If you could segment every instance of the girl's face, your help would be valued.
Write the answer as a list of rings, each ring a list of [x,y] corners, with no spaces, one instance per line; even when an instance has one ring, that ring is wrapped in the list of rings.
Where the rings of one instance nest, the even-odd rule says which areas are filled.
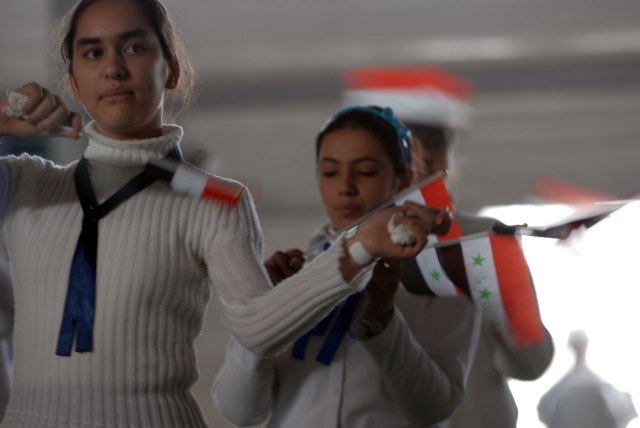
[[[390,198],[398,191],[409,184],[410,174],[403,179],[396,176],[390,159],[383,149],[382,144],[374,134],[362,129],[345,129],[330,132],[324,136],[318,156],[318,166],[317,170],[320,193],[326,211],[334,227],[341,229],[349,225]]]
[[[73,42],[73,57],[70,78],[72,89],[79,96],[89,114],[96,122],[97,130],[107,136],[117,139],[130,139],[154,137],[161,134],[163,100],[165,88],[175,87],[177,80],[177,65],[172,68],[163,55],[160,43],[148,19],[133,2],[126,0],[101,0],[90,6],[78,17],[76,33]]]

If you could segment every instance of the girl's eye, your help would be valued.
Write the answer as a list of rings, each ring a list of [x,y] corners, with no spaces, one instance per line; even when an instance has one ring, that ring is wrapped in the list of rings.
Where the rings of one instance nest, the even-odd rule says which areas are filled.
[[[129,45],[125,50],[125,52],[131,53],[135,54],[144,52],[145,50],[145,46],[141,44],[131,44],[133,45]]]
[[[375,170],[359,170],[361,171],[357,171],[357,174],[361,176],[368,177],[373,177],[377,175],[377,171]]]
[[[332,171],[328,170],[330,171],[322,171],[322,176],[327,177],[333,177],[337,175],[337,173],[336,171]]]
[[[101,56],[102,55],[102,51],[99,49],[90,49],[85,52],[84,53],[82,56],[89,59],[95,59]]]

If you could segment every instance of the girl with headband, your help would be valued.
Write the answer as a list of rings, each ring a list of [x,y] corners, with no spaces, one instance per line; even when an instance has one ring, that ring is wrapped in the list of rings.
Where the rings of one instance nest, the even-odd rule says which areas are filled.
[[[382,428],[416,426],[435,426],[452,412],[464,396],[466,379],[475,347],[479,318],[472,302],[465,297],[438,298],[422,295],[410,295],[399,282],[399,262],[383,258],[375,262],[374,273],[363,292],[352,295],[285,351],[268,358],[257,358],[234,339],[230,341],[226,359],[213,385],[213,400],[220,412],[234,424],[240,426],[257,424],[269,418],[268,426],[281,428],[318,427]],[[391,198],[394,194],[410,185],[412,174],[409,168],[408,131],[396,118],[390,109],[371,106],[354,106],[339,111],[331,116],[316,138],[316,167],[319,190],[329,223],[321,227],[311,239],[310,247],[316,251],[291,250],[276,253],[265,263],[274,283],[313,270],[320,257],[335,246],[338,232]]]

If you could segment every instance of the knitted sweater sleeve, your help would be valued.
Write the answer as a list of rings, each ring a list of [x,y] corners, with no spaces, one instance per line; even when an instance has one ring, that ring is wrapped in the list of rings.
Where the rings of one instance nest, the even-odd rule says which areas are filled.
[[[1,230],[4,223],[4,219],[7,211],[10,193],[10,176],[9,163],[5,157],[0,157],[0,230]],[[3,235],[0,231],[0,239],[1,239]]]
[[[343,254],[342,236],[331,248],[300,272],[273,287],[263,266],[263,237],[250,194],[246,190],[235,207],[226,211],[216,228],[215,238],[206,252],[205,259],[214,288],[214,294],[218,300],[223,320],[240,343],[256,355],[263,356],[273,355],[293,341],[326,315],[331,309],[346,297],[364,287],[370,276],[370,269],[350,283],[344,280],[339,268],[339,261]]]

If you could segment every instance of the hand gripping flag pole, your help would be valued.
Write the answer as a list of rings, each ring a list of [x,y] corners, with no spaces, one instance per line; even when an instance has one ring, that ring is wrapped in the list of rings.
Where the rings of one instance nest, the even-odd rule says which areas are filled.
[[[366,214],[347,226],[339,230],[337,234],[347,231],[356,226],[361,224],[370,217],[376,213],[390,207],[397,205],[401,205],[406,199],[436,208],[437,206],[437,213],[436,226],[433,230],[434,233],[444,236],[449,235],[451,230],[458,228],[456,220],[452,218],[453,214],[453,209],[444,182],[443,177],[447,175],[447,170],[442,170],[401,191],[388,200],[373,209]],[[316,241],[305,252],[305,256],[315,253],[325,245],[329,240],[328,236]],[[437,194],[436,199],[428,196],[433,194]],[[442,194],[443,189],[446,196]]]

